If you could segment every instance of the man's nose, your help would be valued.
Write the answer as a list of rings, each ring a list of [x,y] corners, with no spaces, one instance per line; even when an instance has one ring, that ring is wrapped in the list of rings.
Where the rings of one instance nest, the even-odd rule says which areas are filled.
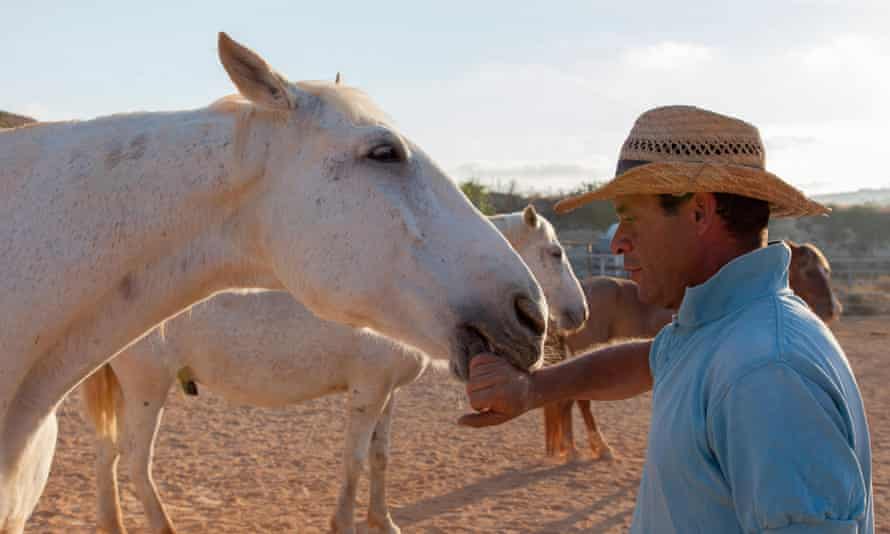
[[[617,232],[613,238],[610,243],[610,248],[613,254],[617,255],[621,255],[626,254],[632,251],[632,246],[629,240],[622,236]]]

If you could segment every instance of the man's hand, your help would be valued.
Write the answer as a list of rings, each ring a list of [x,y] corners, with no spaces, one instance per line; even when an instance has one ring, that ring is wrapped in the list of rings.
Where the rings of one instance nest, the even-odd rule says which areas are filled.
[[[462,426],[480,427],[501,424],[526,412],[532,407],[531,390],[531,378],[529,374],[519,370],[503,359],[490,354],[480,354],[472,359],[470,363],[469,379],[466,385],[466,390],[472,407],[477,413],[463,415],[458,421]]]

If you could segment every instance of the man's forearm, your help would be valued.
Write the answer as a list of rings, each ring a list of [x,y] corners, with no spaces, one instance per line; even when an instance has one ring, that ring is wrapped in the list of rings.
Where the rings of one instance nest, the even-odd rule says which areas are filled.
[[[649,351],[651,347],[651,340],[635,340],[614,344],[570,359],[560,364],[544,368],[531,375],[532,408],[536,408],[555,401],[573,399],[585,399],[602,401],[627,399],[648,391],[652,388],[652,379],[649,367]]]

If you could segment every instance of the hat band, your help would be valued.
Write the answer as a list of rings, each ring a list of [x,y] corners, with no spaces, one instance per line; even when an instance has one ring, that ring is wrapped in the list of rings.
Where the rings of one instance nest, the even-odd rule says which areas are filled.
[[[620,159],[616,168],[615,176],[618,176],[636,167],[644,165],[658,162],[647,160]],[[735,163],[732,165],[738,165],[756,169],[759,170],[764,170],[760,165],[748,165],[739,163]],[[715,163],[717,162],[697,161],[681,161],[680,163]]]
[[[615,173],[615,176],[618,176],[629,170],[633,168],[651,163],[651,161],[643,160],[638,160],[622,159],[618,161]]]

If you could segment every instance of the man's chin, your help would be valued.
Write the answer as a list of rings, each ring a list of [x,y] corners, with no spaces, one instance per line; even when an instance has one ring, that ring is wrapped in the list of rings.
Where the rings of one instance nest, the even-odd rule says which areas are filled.
[[[638,285],[640,284],[640,275],[641,271],[639,269],[636,269],[632,270],[627,270],[627,275],[629,279],[633,281]]]
[[[645,285],[644,281],[631,278],[637,285],[637,294],[638,300],[644,304],[649,305],[654,304],[656,299],[656,295],[652,294],[652,292],[648,291]]]

